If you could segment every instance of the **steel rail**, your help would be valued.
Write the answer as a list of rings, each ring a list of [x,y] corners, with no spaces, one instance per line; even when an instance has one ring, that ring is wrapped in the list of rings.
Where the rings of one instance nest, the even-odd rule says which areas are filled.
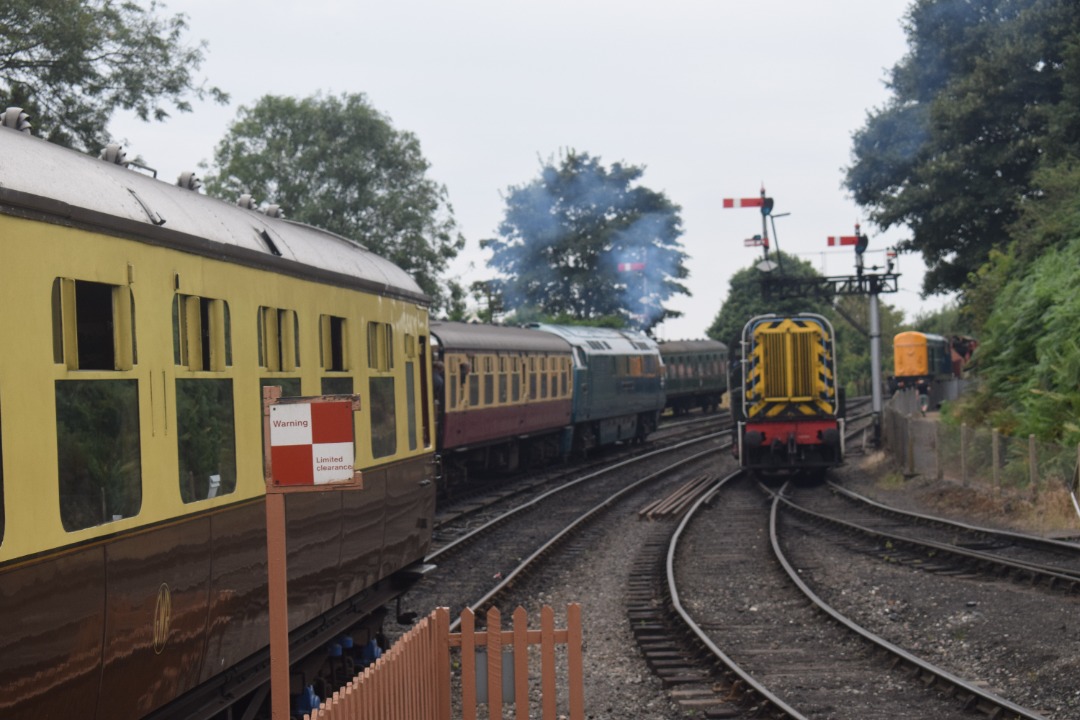
[[[778,496],[779,501],[792,510],[805,516],[863,535],[913,547],[930,549],[979,563],[987,563],[1013,571],[1025,573],[1048,580],[1051,586],[1058,581],[1065,583],[1074,588],[1080,585],[1080,573],[1064,568],[1011,559],[990,553],[964,548],[950,544],[932,540],[916,538],[876,529],[809,509],[786,497]]]
[[[988,528],[937,516],[910,511],[888,506],[830,481],[827,486],[835,492],[879,510],[892,514],[898,514],[965,530],[1008,538],[1017,542],[1034,545],[1039,545],[1068,551],[1080,555],[1080,543],[1037,536],[1013,531]]]
[[[577,478],[545,492],[521,504],[483,524],[429,554],[424,561],[429,563],[486,533],[520,513],[533,507],[552,496],[575,487],[582,483],[589,481],[641,461],[684,448],[691,445],[731,434],[731,429],[706,435],[642,454]],[[714,452],[728,446],[707,451]]]
[[[802,579],[788,560],[780,545],[777,524],[782,496],[786,488],[786,484],[778,492],[762,486],[765,491],[774,497],[770,513],[770,537],[774,553],[793,583],[822,611],[837,622],[921,672],[925,673],[969,695],[966,707],[977,709],[994,718],[1010,717],[1025,720],[1048,720],[1044,716],[1006,700],[910,653],[898,646],[860,626],[833,608],[815,593]],[[1010,714],[1003,717],[1002,710]]]
[[[623,487],[580,515],[522,561],[483,596],[468,606],[474,613],[479,613],[505,591],[543,556],[559,545],[590,521],[628,494],[678,468],[707,456],[727,449],[730,444],[696,453],[637,480]],[[456,541],[455,545],[503,522],[524,509],[535,505],[541,500],[575,486],[584,481],[656,455],[719,436],[729,435],[731,431],[725,431],[645,454],[620,463],[544,493],[533,500],[515,508]],[[450,632],[456,631],[460,624],[460,617],[451,623]]]
[[[808,720],[807,717],[786,703],[746,671],[716,645],[709,636],[693,619],[682,605],[675,579],[674,563],[679,541],[685,529],[698,510],[710,500],[726,484],[745,475],[746,471],[739,470],[719,480],[710,491],[703,494],[686,513],[672,535],[668,548],[666,566],[668,589],[673,607],[689,630],[705,648],[737,677],[750,691],[793,720]]]

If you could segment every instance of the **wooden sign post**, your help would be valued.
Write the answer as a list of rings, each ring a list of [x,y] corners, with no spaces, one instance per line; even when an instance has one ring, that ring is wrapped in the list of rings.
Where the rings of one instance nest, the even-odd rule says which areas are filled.
[[[266,530],[267,538],[272,720],[289,720],[289,664],[285,494],[293,492],[332,491],[347,489],[362,489],[362,473],[355,469],[354,413],[360,410],[359,395],[341,395],[281,398],[281,387],[269,386],[263,389],[264,437],[264,467],[266,486]]]

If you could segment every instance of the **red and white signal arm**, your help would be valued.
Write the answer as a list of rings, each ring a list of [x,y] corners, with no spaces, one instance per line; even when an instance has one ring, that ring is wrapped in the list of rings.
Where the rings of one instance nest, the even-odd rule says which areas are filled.
[[[269,387],[264,389],[266,456],[265,470],[268,491],[284,492],[310,490],[327,490],[362,487],[362,473],[355,468],[354,415],[360,408],[359,395],[341,395],[279,398],[280,388]]]

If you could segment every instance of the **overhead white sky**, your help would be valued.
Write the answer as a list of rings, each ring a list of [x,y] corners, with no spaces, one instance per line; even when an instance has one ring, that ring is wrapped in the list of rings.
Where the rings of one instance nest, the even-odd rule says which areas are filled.
[[[298,96],[362,92],[399,129],[415,133],[431,166],[429,177],[446,186],[456,219],[469,245],[451,272],[465,284],[492,276],[477,241],[494,236],[503,215],[505,189],[535,180],[543,163],[569,148],[599,157],[606,166],[617,161],[646,167],[641,183],[681,205],[691,295],[667,303],[686,314],[657,328],[660,339],[702,338],[726,298],[730,275],[760,259],[760,249],[744,247],[743,240],[761,231],[758,211],[721,209],[723,197],[755,197],[763,184],[775,201],[780,247],[810,260],[827,275],[852,273],[852,249],[828,251],[826,236],[850,234],[858,221],[871,236],[868,263],[883,263],[883,248],[906,236],[902,230],[879,235],[841,188],[842,170],[850,161],[851,137],[869,110],[886,102],[885,72],[907,52],[901,21],[910,0],[757,0],[751,3],[728,0],[464,0],[308,0],[302,3],[265,0],[257,5],[207,0],[171,0],[165,11],[189,16],[189,43],[203,38],[210,44],[200,74],[232,95],[229,107],[198,102],[193,113],[178,114],[162,125],[118,116],[110,127],[132,157],[139,155],[168,181],[208,160],[239,109],[266,94]],[[919,299],[924,266],[915,255],[900,257],[901,292],[881,298],[913,315],[945,304],[946,298]]]

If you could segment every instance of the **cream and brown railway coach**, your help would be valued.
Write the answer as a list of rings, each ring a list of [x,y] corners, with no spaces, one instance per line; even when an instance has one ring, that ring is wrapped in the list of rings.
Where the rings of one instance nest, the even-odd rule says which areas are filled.
[[[200,708],[199,696],[241,695],[263,679],[268,641],[261,389],[276,384],[287,394],[359,393],[355,455],[365,478],[363,491],[304,494],[287,498],[291,627],[310,645],[362,618],[406,588],[428,549],[434,508],[433,443],[427,299],[410,276],[387,261],[335,235],[222,202],[9,129],[0,131],[0,527],[0,718],[90,718],[123,720],[151,715],[177,699]]]

